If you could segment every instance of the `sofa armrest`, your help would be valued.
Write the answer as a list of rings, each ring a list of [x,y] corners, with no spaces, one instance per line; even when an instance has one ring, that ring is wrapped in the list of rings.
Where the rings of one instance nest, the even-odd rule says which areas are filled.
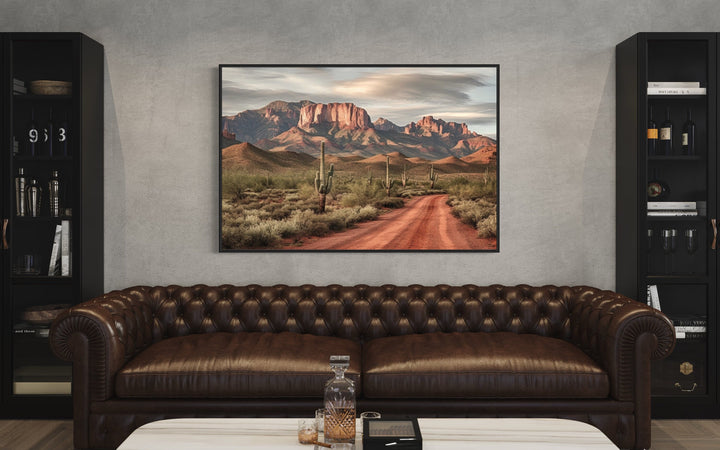
[[[150,344],[152,340],[153,315],[147,301],[149,288],[145,287],[135,287],[119,291],[115,291],[69,308],[55,319],[50,330],[50,344],[53,351],[59,358],[73,362],[73,388],[74,396],[85,397],[82,401],[93,401],[106,400],[114,395],[114,379],[116,373],[128,359]]]
[[[672,323],[662,312],[612,291],[600,291],[590,288],[581,288],[578,298],[571,311],[571,341],[603,365],[609,376],[611,397],[621,401],[636,401],[636,377],[650,374],[638,373],[638,368],[647,366],[649,371],[649,361],[663,358],[670,354],[675,344],[675,335]],[[649,379],[642,382],[649,383]]]

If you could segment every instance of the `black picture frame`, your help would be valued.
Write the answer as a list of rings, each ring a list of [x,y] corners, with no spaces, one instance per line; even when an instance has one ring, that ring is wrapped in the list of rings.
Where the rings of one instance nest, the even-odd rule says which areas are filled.
[[[220,64],[218,140],[219,174],[219,252],[274,251],[446,251],[499,252],[499,111],[500,77],[498,64],[424,65],[302,65]],[[330,183],[331,192],[321,192]],[[392,122],[397,117],[402,126]]]

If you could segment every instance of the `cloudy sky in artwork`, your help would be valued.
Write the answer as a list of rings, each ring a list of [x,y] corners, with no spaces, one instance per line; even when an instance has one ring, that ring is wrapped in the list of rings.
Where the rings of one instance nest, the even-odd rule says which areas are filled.
[[[221,107],[223,116],[234,115],[242,111],[258,109],[273,101],[280,100],[288,102],[307,100],[317,103],[350,102],[365,109],[373,122],[381,117],[403,126],[429,115],[450,122],[466,123],[470,130],[491,137],[497,137],[497,68],[477,66],[427,67],[363,67],[359,66],[345,67],[278,67],[226,66],[221,68]]]

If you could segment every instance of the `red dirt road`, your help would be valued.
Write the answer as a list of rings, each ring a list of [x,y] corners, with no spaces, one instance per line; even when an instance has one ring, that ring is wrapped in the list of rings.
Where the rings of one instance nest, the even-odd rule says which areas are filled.
[[[413,198],[404,207],[382,215],[377,220],[359,224],[353,229],[320,238],[310,238],[301,245],[293,245],[284,248],[324,250],[477,250],[492,250],[496,248],[496,239],[485,239],[477,238],[477,233],[474,228],[461,222],[451,214],[451,209],[446,203],[448,195],[431,195]]]

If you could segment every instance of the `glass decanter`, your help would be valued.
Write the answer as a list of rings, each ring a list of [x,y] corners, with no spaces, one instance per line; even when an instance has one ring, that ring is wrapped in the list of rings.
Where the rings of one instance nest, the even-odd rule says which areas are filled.
[[[325,415],[324,422],[324,438],[327,443],[345,443],[354,442],[356,432],[355,428],[356,422],[356,402],[355,385],[353,381],[345,377],[345,372],[349,366],[350,357],[346,355],[331,355],[330,360],[330,366],[336,375],[326,383],[324,394]]]

